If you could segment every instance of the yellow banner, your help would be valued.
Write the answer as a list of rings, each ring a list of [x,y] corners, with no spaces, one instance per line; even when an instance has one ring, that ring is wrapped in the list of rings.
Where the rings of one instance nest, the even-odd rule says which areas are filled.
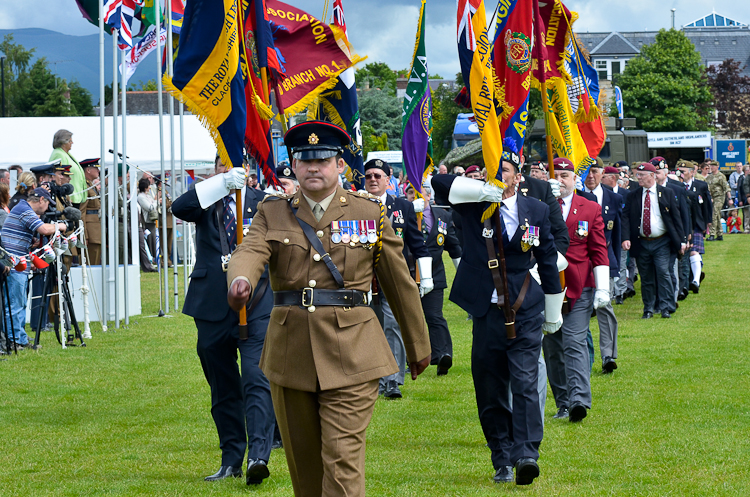
[[[591,164],[596,162],[588,155],[588,151],[577,124],[574,120],[574,116],[567,91],[567,85],[562,78],[552,78],[545,83],[549,100],[549,106],[547,119],[553,148],[558,156],[567,158],[574,163],[577,175],[588,170]]]

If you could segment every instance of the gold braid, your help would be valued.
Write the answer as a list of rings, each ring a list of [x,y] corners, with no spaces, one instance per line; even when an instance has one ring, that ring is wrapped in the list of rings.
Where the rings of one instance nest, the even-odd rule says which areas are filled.
[[[374,258],[374,265],[373,269],[377,268],[380,259],[380,255],[382,250],[382,235],[384,227],[384,223],[386,211],[386,207],[384,203],[378,201],[380,208],[380,216],[378,230],[378,240],[376,244]]]

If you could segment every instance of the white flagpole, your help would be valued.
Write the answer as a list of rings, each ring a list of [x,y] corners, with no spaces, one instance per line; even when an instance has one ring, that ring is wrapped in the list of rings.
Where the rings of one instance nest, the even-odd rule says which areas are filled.
[[[180,103],[179,107],[180,123],[180,148],[181,170],[181,176],[182,194],[187,193],[187,181],[185,167],[184,129],[184,104]],[[183,289],[184,295],[186,295],[188,286],[187,255],[187,239],[190,232],[190,224],[184,221],[183,220],[182,225],[183,266]],[[172,262],[176,264],[176,259]]]
[[[170,145],[170,181],[172,193],[172,197],[174,198],[176,191],[175,158],[174,108],[174,99],[170,94],[169,101]],[[167,213],[164,207],[165,216],[171,217],[173,227],[172,232],[172,238],[167,240],[172,243],[172,250],[165,259],[168,261],[171,256],[173,264],[173,282],[174,310],[178,309],[178,272],[176,252],[177,251],[176,234],[176,224],[171,213]],[[167,26],[167,52],[168,56],[167,69],[169,76],[173,77],[173,44],[171,0],[165,0],[166,6],[165,23]],[[168,183],[163,182],[165,190]]]
[[[85,228],[83,220],[79,220],[79,229],[80,233],[79,238],[82,242],[79,249],[81,258],[82,278],[82,285],[80,290],[83,297],[84,323],[84,330],[82,336],[85,339],[93,338],[90,331],[90,324],[89,301],[88,294],[90,293],[90,289],[88,285],[88,271],[86,255],[87,251],[87,248],[85,244],[86,236]]]
[[[125,69],[126,55],[124,47],[120,52],[123,71],[121,78],[122,108],[122,184],[123,198],[122,205],[123,217],[122,221],[123,237],[122,245],[123,247],[123,260],[124,274],[123,278],[124,288],[124,324],[129,326],[129,259],[128,254],[129,250],[128,243],[128,185],[127,176],[128,172],[127,149],[127,85]]]
[[[161,222],[161,252],[164,269],[163,274],[164,312],[169,313],[168,288],[168,261],[166,245],[167,232],[166,227],[166,209],[163,207],[166,205],[165,192],[166,185],[165,180],[164,144],[163,127],[163,104],[162,100],[163,90],[161,75],[162,61],[162,54],[160,36],[157,36],[157,79],[158,101],[159,127],[160,151],[160,169],[162,185],[161,192],[162,211]],[[160,0],[155,0],[154,4],[157,22],[161,12]]]
[[[101,291],[102,297],[100,319],[103,331],[107,331],[108,301],[106,266],[107,250],[108,245],[107,241],[106,218],[106,199],[104,183],[106,174],[106,162],[105,155],[106,151],[105,142],[105,101],[104,44],[104,21],[103,2],[99,2],[99,81],[100,99],[99,103],[100,121],[100,170],[101,174],[100,195],[101,239],[101,260],[93,262],[101,264]]]
[[[113,164],[112,173],[109,179],[110,211],[110,217],[112,225],[110,232],[110,283],[112,287],[112,293],[114,296],[114,317],[116,329],[120,327],[119,316],[119,286],[118,281],[119,259],[118,249],[119,229],[118,218],[119,214],[118,207],[118,142],[118,90],[118,62],[118,30],[112,29],[113,51],[113,79],[112,83],[113,99]]]

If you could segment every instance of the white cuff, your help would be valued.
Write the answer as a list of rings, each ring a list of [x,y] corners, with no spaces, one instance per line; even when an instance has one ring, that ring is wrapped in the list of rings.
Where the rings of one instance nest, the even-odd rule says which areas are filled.
[[[219,200],[228,195],[230,191],[227,187],[223,175],[218,174],[214,176],[196,184],[195,189],[201,208],[205,210],[206,209]]]
[[[544,318],[545,322],[555,323],[561,318],[561,312],[566,290],[564,289],[560,294],[545,294],[545,316]]]
[[[609,275],[610,267],[602,265],[601,266],[597,266],[593,268],[596,286],[596,290],[605,292],[609,295],[610,289],[610,279]]]
[[[561,272],[568,268],[568,262],[564,255],[559,252],[557,252],[557,264],[558,272]]]
[[[432,263],[433,261],[431,257],[424,257],[417,259],[417,263],[420,279],[432,279]]]
[[[451,204],[472,203],[480,202],[482,191],[483,182],[469,178],[461,177],[456,177],[451,184],[448,200]]]

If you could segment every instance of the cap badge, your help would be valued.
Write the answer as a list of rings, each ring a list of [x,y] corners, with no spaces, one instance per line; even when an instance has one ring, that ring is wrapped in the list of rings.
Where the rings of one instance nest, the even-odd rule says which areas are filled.
[[[289,168],[285,168],[283,171],[283,175],[286,176],[290,176],[291,174],[291,172]]]
[[[311,133],[308,139],[308,143],[311,145],[317,145],[319,142],[319,138],[315,133]]]

